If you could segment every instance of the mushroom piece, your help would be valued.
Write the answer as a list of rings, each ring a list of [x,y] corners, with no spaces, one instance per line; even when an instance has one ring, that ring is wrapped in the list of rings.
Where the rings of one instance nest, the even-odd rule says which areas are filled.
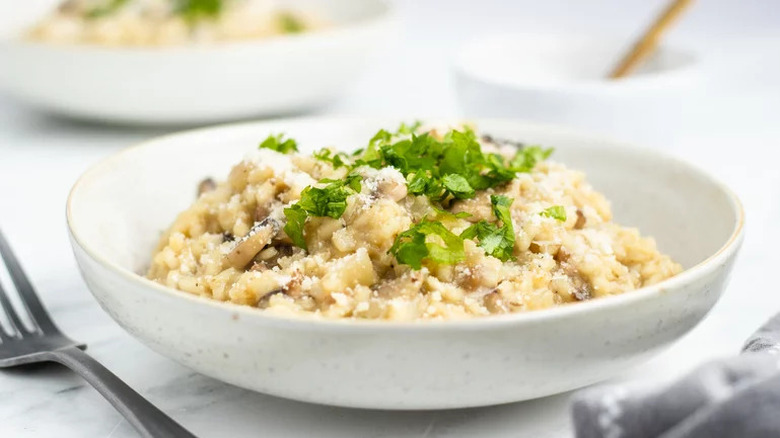
[[[508,313],[509,309],[508,307],[502,298],[497,288],[495,288],[490,292],[484,296],[483,301],[484,305],[491,313],[496,314]]]
[[[237,269],[242,269],[248,265],[252,260],[264,247],[268,245],[281,229],[281,224],[277,221],[271,218],[266,218],[253,226],[247,235],[237,240],[236,244],[233,248],[226,256],[226,260],[227,264]]]
[[[212,191],[217,188],[216,182],[211,178],[207,178],[203,180],[198,184],[197,195],[200,196],[204,193]]]
[[[582,276],[575,267],[568,263],[563,262],[561,265],[563,271],[568,277],[573,288],[572,294],[577,301],[585,301],[593,297],[593,286],[584,278]]]
[[[81,12],[81,7],[78,1],[74,0],[67,0],[59,5],[58,12],[65,14],[77,14]]]
[[[377,188],[375,193],[380,196],[389,198],[393,201],[397,202],[407,196],[407,185],[393,179],[381,179],[377,181]]]
[[[581,229],[585,226],[586,222],[586,218],[583,212],[579,209],[577,209],[576,212],[577,219],[574,225],[574,229],[578,229],[577,230]]]
[[[260,221],[264,219],[269,216],[270,212],[268,206],[262,205],[257,205],[253,213],[255,222],[256,221]]]
[[[481,136],[480,140],[485,143],[494,145],[499,147],[506,146],[510,146],[519,149],[525,148],[525,143],[518,141],[506,139],[496,138],[489,134],[485,134]]]

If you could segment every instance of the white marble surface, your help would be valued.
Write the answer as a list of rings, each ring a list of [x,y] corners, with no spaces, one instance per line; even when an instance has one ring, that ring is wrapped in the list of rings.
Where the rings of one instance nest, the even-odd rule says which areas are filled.
[[[89,344],[89,353],[200,436],[371,437],[419,436],[438,437],[556,437],[569,435],[565,394],[540,400],[489,408],[435,412],[387,412],[351,410],[307,405],[244,391],[198,375],[150,351],[119,328],[93,301],[75,267],[66,234],[63,205],[71,184],[87,166],[121,148],[172,129],[132,129],[91,125],[41,114],[0,96],[0,223],[57,322],[71,336]],[[705,94],[694,106],[678,139],[666,148],[722,177],[743,198],[748,218],[748,235],[728,292],[704,322],[666,353],[619,378],[670,378],[709,358],[734,353],[747,335],[772,314],[780,310],[780,293],[773,278],[780,260],[776,247],[780,241],[780,174],[778,161],[780,94],[780,29],[773,29],[780,18],[780,4],[771,0],[738,2],[712,0],[701,5],[672,37],[692,43],[706,56]],[[596,31],[611,30],[627,34],[662,2],[606,0],[595,2],[535,1],[424,2],[400,1],[404,33],[349,95],[320,112],[329,114],[414,115],[459,115],[447,65],[456,46],[469,37],[488,30],[537,29]],[[98,394],[68,371],[55,367],[42,367],[32,371],[0,371],[0,437],[134,437],[134,432]],[[11,1],[2,0],[0,6],[10,7]]]

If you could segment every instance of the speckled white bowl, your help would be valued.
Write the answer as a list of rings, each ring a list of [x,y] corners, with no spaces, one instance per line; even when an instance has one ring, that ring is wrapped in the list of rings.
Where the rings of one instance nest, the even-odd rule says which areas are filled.
[[[40,2],[18,2],[3,9],[0,27],[0,90],[32,105],[72,117],[129,124],[192,124],[250,117],[287,114],[308,110],[325,104],[346,91],[370,63],[374,54],[392,37],[395,21],[390,5],[383,0],[286,0],[285,4],[323,17],[331,23],[330,27],[300,34],[276,36],[269,38],[210,44],[155,47],[107,47],[42,43],[21,40],[19,34],[43,13],[32,5]]]
[[[682,263],[687,271],[660,284],[623,295],[536,312],[461,321],[398,323],[375,321],[330,321],[271,317],[256,309],[200,298],[156,284],[137,274],[144,271],[160,232],[193,200],[196,183],[206,175],[220,176],[269,133],[284,132],[298,139],[304,150],[334,144],[349,148],[360,146],[380,127],[395,127],[398,120],[292,119],[202,129],[159,138],[117,154],[87,171],[74,187],[68,202],[68,219],[76,258],[86,281],[99,303],[121,326],[155,350],[199,372],[242,387],[297,400],[352,407],[395,409],[425,409],[479,406],[530,399],[569,390],[600,381],[650,357],[693,328],[711,308],[723,290],[742,239],[743,211],[737,198],[720,183],[694,167],[659,153],[555,127],[494,120],[477,120],[481,130],[498,136],[557,147],[554,159],[587,172],[592,183],[612,200],[616,220],[656,237],[660,248]]]

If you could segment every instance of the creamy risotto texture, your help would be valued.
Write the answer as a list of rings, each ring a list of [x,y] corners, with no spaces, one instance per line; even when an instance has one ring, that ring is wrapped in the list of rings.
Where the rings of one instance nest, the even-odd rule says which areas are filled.
[[[148,277],[164,285],[201,296],[255,307],[274,314],[342,318],[400,320],[465,318],[534,310],[623,293],[662,281],[682,271],[680,265],[658,251],[653,240],[612,222],[609,202],[588,184],[584,174],[548,159],[553,150],[478,135],[466,125],[452,129],[423,129],[416,124],[378,133],[363,149],[347,154],[326,147],[313,154],[298,153],[296,141],[277,135],[268,137],[233,168],[224,183],[206,179],[200,184],[196,201],[167,230],[153,256]]]
[[[277,1],[269,0],[66,0],[52,13],[29,30],[26,35],[27,39],[56,43],[70,43],[112,46],[160,46],[190,43],[202,43],[259,38],[282,34],[299,33],[313,28],[322,27],[323,23],[315,16],[303,12],[284,9]]]

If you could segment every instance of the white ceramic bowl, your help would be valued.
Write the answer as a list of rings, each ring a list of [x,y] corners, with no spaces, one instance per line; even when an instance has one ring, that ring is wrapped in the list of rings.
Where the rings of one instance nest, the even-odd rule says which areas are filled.
[[[196,123],[252,116],[282,114],[314,108],[327,102],[346,90],[372,58],[372,54],[390,35],[393,20],[387,4],[382,0],[286,0],[302,10],[315,11],[332,22],[332,27],[303,34],[237,42],[152,48],[106,48],[84,45],[59,45],[23,41],[17,37],[24,24],[8,25],[0,43],[0,89],[35,106],[74,117],[127,123],[164,124]],[[31,19],[26,15],[18,21],[26,23]]]
[[[298,139],[303,151],[334,144],[349,148],[362,146],[379,127],[397,127],[398,120],[292,119],[202,129],[163,137],[123,151],[88,170],[75,185],[68,201],[68,220],[76,258],[87,283],[102,307],[125,329],[158,352],[201,373],[252,390],[304,401],[361,408],[426,409],[488,405],[529,399],[565,391],[603,380],[652,356],[695,326],[719,298],[742,240],[743,214],[739,201],[727,188],[692,166],[652,151],[555,127],[494,120],[476,120],[481,130],[498,136],[557,147],[553,158],[587,172],[591,182],[611,199],[617,222],[638,226],[642,232],[655,237],[661,249],[683,264],[687,271],[661,284],[617,296],[542,311],[461,321],[398,322],[291,319],[270,316],[257,309],[204,299],[159,285],[142,277],[161,231],[194,200],[194,188],[204,176],[226,176],[230,167],[269,133],[284,132]]]
[[[660,146],[672,142],[686,114],[686,106],[696,98],[696,85],[699,78],[698,59],[689,49],[664,44],[637,72],[621,80],[606,80],[607,74],[626,50],[626,36],[610,36],[547,34],[503,34],[479,38],[467,44],[461,49],[454,66],[457,94],[465,115],[469,117],[509,117],[546,123],[559,123]]]

